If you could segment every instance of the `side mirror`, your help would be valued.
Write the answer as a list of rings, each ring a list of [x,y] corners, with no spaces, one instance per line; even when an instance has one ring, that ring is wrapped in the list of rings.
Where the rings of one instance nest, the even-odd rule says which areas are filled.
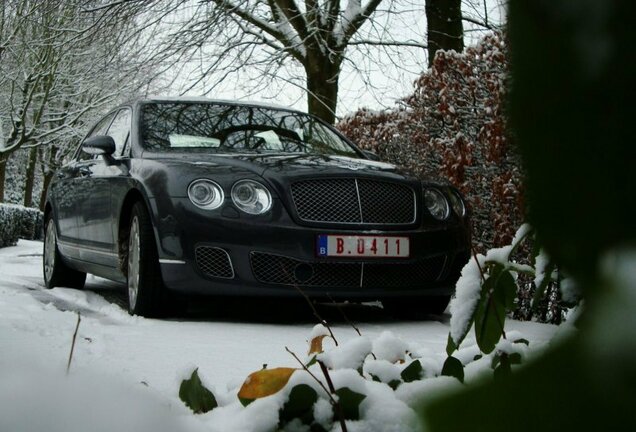
[[[380,160],[379,156],[375,153],[371,151],[367,150],[362,150],[362,152],[366,158],[375,161],[380,161]]]
[[[85,140],[82,145],[82,150],[88,154],[97,155],[102,155],[111,156],[115,152],[116,148],[115,142],[112,137],[106,136],[96,135]]]

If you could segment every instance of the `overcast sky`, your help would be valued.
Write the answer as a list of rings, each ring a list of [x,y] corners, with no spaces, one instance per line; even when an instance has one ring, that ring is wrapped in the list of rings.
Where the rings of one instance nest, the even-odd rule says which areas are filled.
[[[412,92],[414,80],[427,68],[426,49],[401,47],[392,49],[372,48],[363,51],[354,48],[348,51],[349,62],[345,62],[340,78],[339,100],[337,113],[340,117],[363,107],[379,110],[395,106],[396,101]],[[183,93],[192,96],[199,96],[206,93],[208,97],[236,100],[262,101],[306,110],[306,98],[303,90],[304,80],[303,72],[299,65],[287,64],[281,78],[269,83],[266,88],[254,89],[254,84],[262,74],[257,70],[243,70],[221,81],[220,76],[214,74],[190,90],[185,91],[206,66],[206,55],[201,55],[189,62],[185,71],[179,71],[179,78],[173,85],[174,93]],[[421,43],[426,43],[426,20],[423,0],[385,0],[374,17],[375,26],[365,25],[362,30],[370,33],[374,39],[412,40]],[[488,0],[486,9],[482,0],[463,0],[463,14],[483,21],[486,14],[491,23],[500,23],[502,14],[501,0]],[[474,25],[464,22],[466,45],[474,44],[483,32],[477,31]],[[390,8],[394,9],[391,14],[386,11]]]

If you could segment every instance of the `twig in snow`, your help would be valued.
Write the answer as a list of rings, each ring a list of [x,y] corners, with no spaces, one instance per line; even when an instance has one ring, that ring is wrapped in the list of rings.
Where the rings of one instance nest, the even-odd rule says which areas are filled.
[[[74,333],[72,339],[72,343],[69,355],[66,372],[68,376],[69,373],[71,364],[73,356],[75,344],[81,320],[81,316],[79,312],[77,312],[77,322]]]
[[[343,308],[341,308],[339,304],[335,302],[333,298],[328,294],[327,295],[328,297],[336,308],[341,314],[344,320],[356,331],[359,336],[363,336],[362,335],[358,327],[355,326],[353,322],[349,320],[347,315],[345,313]],[[371,352],[371,355],[375,361],[377,358],[373,352]]]
[[[327,295],[328,297],[333,304],[340,313],[345,321],[357,332],[359,336],[362,336],[360,330],[355,326],[353,322],[350,321],[344,311],[340,306],[339,304],[335,302],[333,298],[328,294]]]
[[[336,346],[338,346],[338,343],[327,321],[322,318],[313,304],[311,300],[303,290],[299,287],[297,283],[293,282],[292,284],[296,289],[303,297],[309,305],[313,312],[313,315],[318,319],[321,324],[327,328]],[[285,275],[291,280],[293,280],[287,271],[287,270],[281,263],[281,267]]]

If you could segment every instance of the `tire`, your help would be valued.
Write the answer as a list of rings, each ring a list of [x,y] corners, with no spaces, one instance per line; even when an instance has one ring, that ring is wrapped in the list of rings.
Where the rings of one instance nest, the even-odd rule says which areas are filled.
[[[75,270],[67,266],[64,262],[57,245],[57,234],[55,222],[51,212],[46,218],[44,234],[43,257],[43,275],[46,288],[50,289],[56,287],[66,287],[80,289],[84,287],[86,277],[86,273]]]
[[[418,319],[426,319],[436,315],[442,315],[446,309],[450,300],[450,296],[432,296],[430,297],[406,298],[385,299],[382,302],[384,309],[395,318]]]
[[[146,317],[157,317],[165,315],[166,293],[162,280],[154,234],[150,217],[146,208],[141,202],[137,202],[133,206],[129,223],[127,257],[126,256],[127,269],[128,312],[132,315],[138,315]]]

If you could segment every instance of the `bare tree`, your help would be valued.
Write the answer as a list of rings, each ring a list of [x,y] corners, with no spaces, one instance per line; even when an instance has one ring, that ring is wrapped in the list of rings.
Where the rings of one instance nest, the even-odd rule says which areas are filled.
[[[84,124],[113,102],[131,97],[146,85],[150,78],[140,58],[148,38],[139,36],[134,19],[120,18],[108,21],[101,13],[85,9],[88,5],[101,3],[97,1],[29,0],[7,0],[2,7],[0,17],[0,116],[0,202],[4,200],[4,188],[6,181],[6,163],[9,157],[20,149],[28,149],[29,153],[25,181],[24,205],[31,205],[38,157],[42,156],[44,182],[47,183],[55,166],[74,147],[85,130]]]
[[[168,9],[172,10],[170,25],[164,21],[160,25],[169,32],[164,43],[157,52],[175,68],[199,55],[201,59],[200,80],[215,72],[221,82],[251,69],[258,70],[261,77],[287,78],[279,70],[295,65],[305,81],[300,84],[306,92],[308,111],[333,124],[335,119],[341,71],[345,62],[352,62],[350,52],[358,47],[427,49],[421,40],[396,40],[384,37],[386,32],[373,26],[373,17],[375,13],[393,14],[397,0],[349,0],[341,5],[340,0],[206,0],[195,2],[188,0],[156,0],[150,8],[148,2],[113,2],[106,8],[110,14],[139,13],[148,17],[165,14]],[[404,0],[405,8],[414,9],[409,0]],[[378,9],[383,1],[388,7],[382,11]]]

